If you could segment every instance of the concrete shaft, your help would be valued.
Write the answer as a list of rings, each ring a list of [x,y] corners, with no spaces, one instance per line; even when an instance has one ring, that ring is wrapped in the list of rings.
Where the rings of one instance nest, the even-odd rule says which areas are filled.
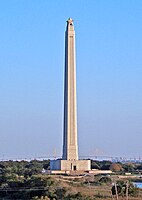
[[[78,160],[78,153],[77,134],[77,114],[76,95],[76,67],[75,48],[75,33],[74,28],[73,21],[70,17],[67,21],[67,25],[65,35],[65,72],[64,91],[64,127],[63,146],[63,154],[62,159],[65,160]]]

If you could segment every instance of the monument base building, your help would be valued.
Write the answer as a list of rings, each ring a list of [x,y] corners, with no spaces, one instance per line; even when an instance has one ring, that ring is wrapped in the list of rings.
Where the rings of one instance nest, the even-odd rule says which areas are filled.
[[[91,160],[62,160],[58,159],[60,160],[51,160],[50,163],[50,169],[53,170],[69,171],[86,171],[91,170]]]

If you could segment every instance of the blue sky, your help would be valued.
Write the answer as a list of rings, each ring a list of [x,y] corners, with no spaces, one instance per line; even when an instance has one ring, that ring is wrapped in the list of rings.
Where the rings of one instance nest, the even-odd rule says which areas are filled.
[[[0,158],[10,158],[40,156],[52,155],[56,148],[57,155],[61,155],[62,148],[63,102],[64,57],[64,35],[66,24],[66,20],[70,17],[74,19],[76,36],[77,79],[78,121],[78,130],[79,152],[81,156],[86,155],[100,155],[138,157],[142,155],[142,76],[142,0],[99,0],[55,0],[51,1],[45,0],[1,0],[0,3],[0,109]]]

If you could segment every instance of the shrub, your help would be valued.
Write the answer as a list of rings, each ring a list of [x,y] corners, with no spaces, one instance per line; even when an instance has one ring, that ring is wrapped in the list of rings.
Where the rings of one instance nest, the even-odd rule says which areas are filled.
[[[102,177],[99,181],[99,183],[103,184],[104,183],[111,183],[111,181],[112,183],[111,178],[107,177]]]
[[[110,166],[110,170],[116,172],[124,170],[123,169],[121,164],[117,163],[112,163]]]

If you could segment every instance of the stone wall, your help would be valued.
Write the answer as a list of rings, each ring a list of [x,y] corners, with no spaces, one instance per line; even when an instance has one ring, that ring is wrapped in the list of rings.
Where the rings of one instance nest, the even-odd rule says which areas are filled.
[[[53,160],[51,161],[50,162],[50,169],[53,170],[63,170],[67,171],[65,170],[75,171],[79,171],[83,170],[83,171],[87,170],[91,170],[91,161],[89,160]]]

